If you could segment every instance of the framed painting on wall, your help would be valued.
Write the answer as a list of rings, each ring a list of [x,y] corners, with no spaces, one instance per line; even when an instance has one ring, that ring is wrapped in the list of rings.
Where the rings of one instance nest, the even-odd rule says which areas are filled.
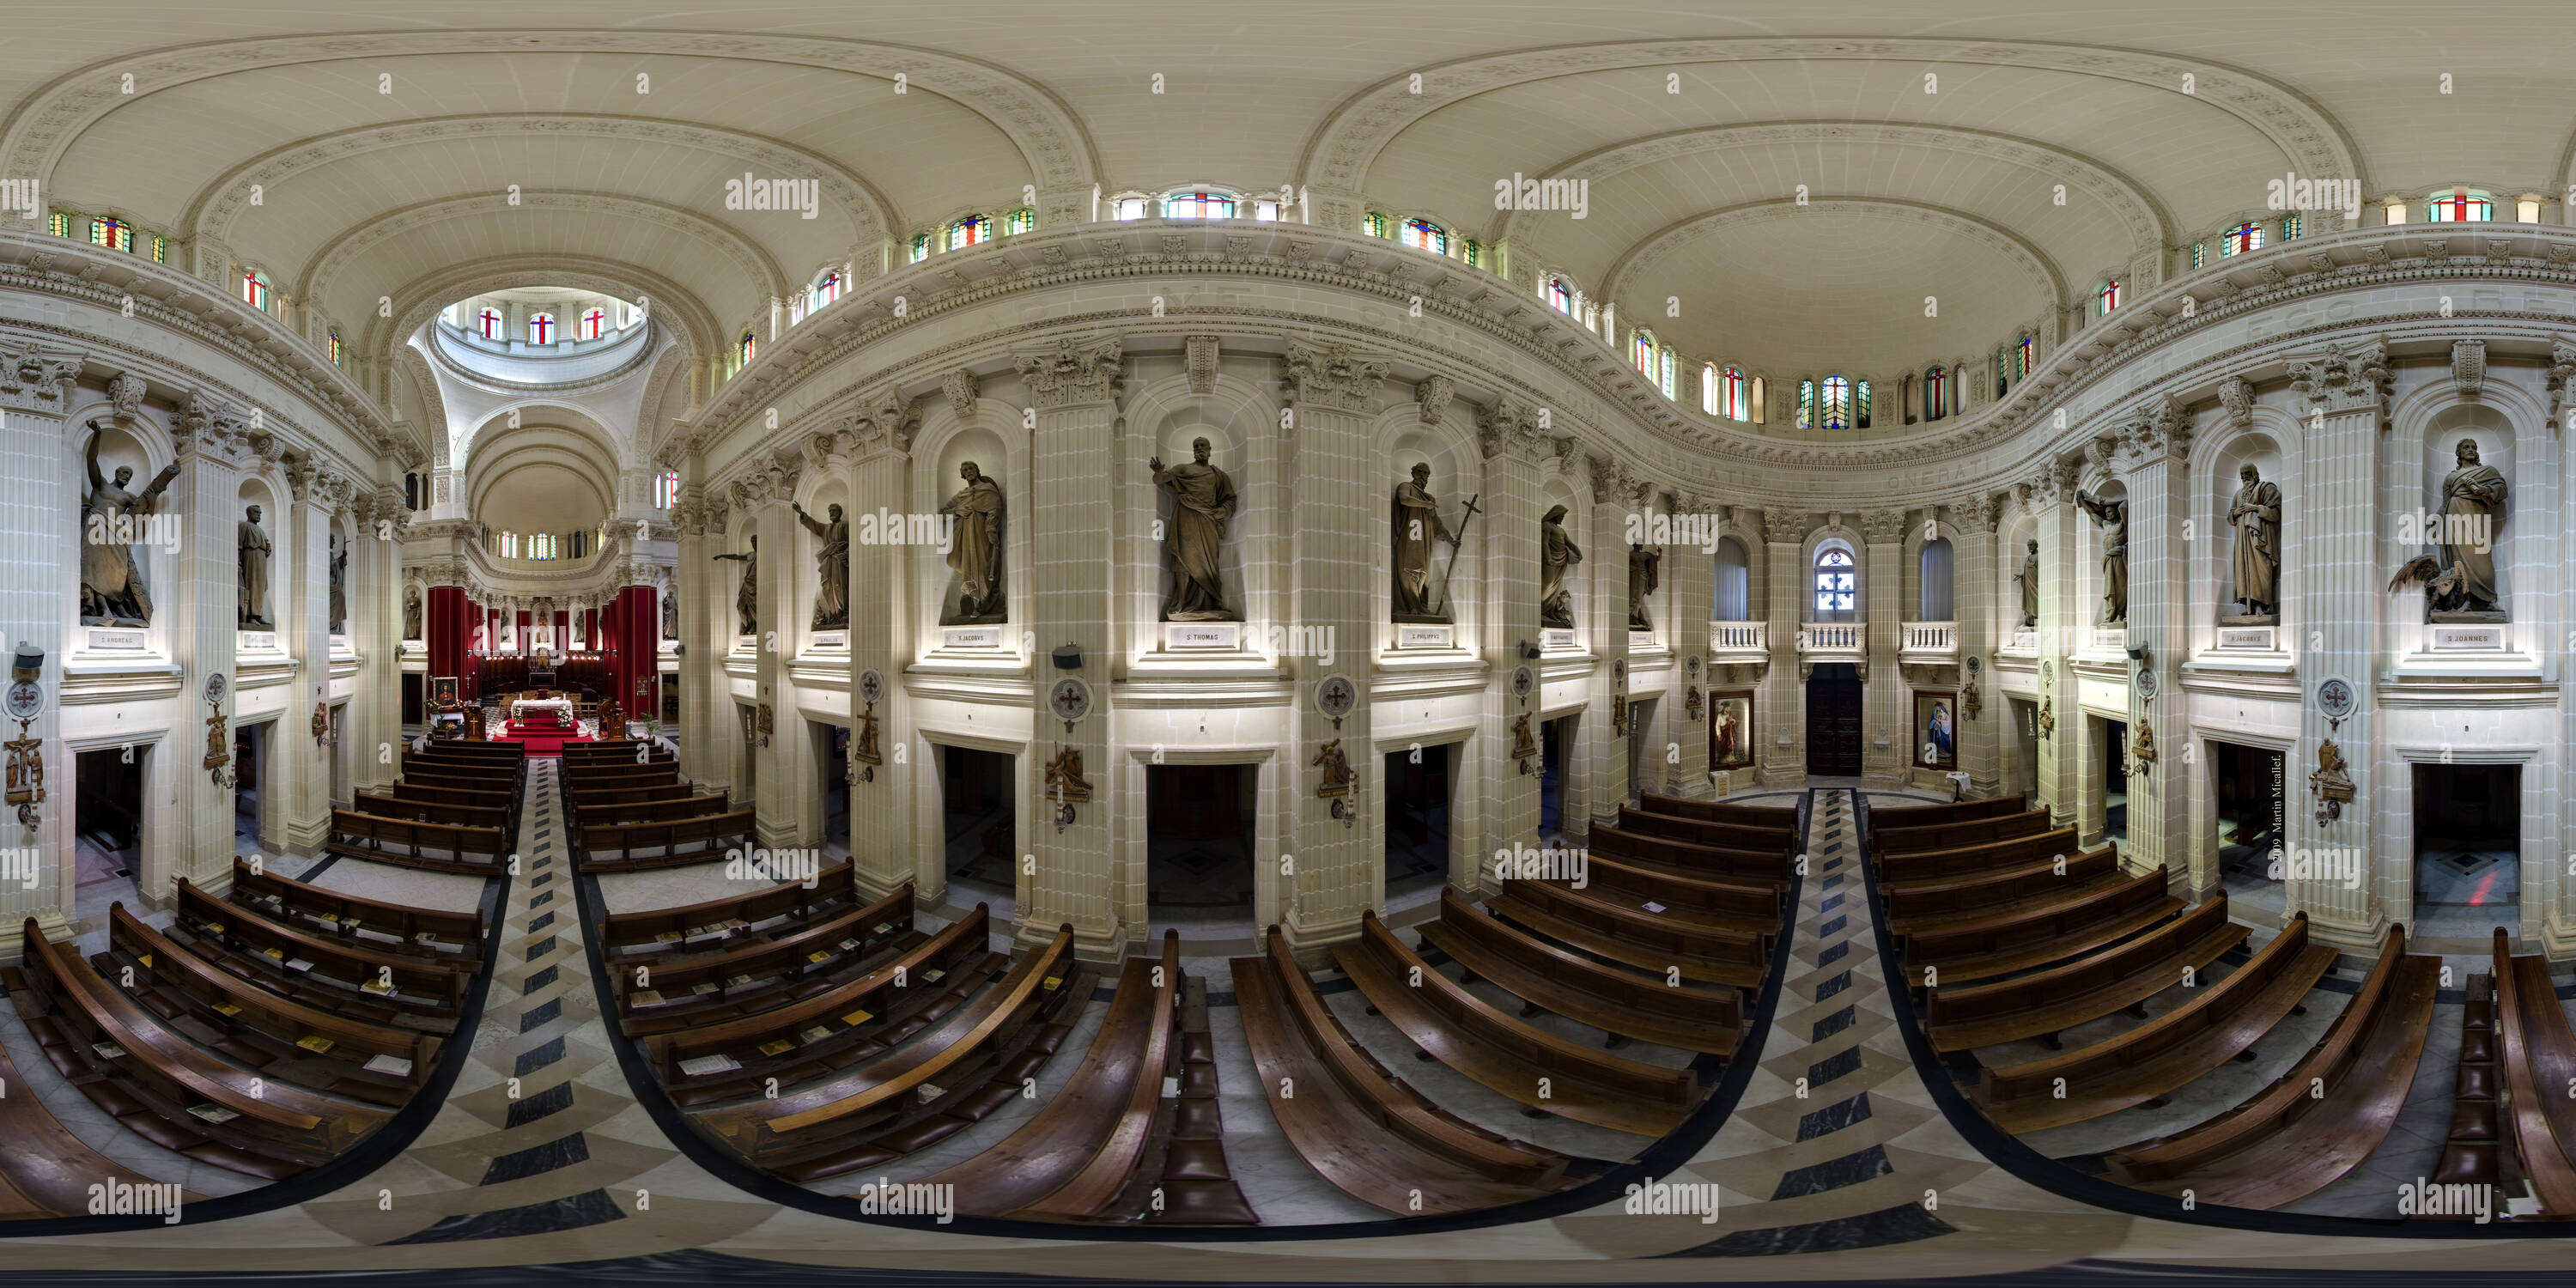
[[[1957,769],[1957,698],[1954,692],[1946,690],[1914,690],[1913,697],[1912,739],[1915,748],[1913,764],[1917,767],[1945,771]]]
[[[1755,725],[1752,721],[1754,690],[1742,690],[1709,693],[1710,747],[1710,770],[1726,770],[1750,767],[1754,762]]]

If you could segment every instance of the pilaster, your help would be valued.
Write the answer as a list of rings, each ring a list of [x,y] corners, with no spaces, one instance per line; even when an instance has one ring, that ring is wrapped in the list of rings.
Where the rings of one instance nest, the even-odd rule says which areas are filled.
[[[2189,770],[2176,663],[2186,655],[2189,637],[2189,543],[2183,538],[2191,486],[2187,457],[2194,423],[2187,409],[2171,397],[2139,410],[2121,424],[2117,467],[2127,492],[2129,522],[2128,645],[2147,650],[2143,661],[2131,660],[2125,862],[2132,871],[2161,865],[2177,888],[2201,888],[2216,875],[2192,872],[2189,843]],[[2154,672],[2156,695],[2147,697],[2136,679],[2144,671]]]
[[[64,412],[82,361],[78,355],[0,350],[0,551],[0,636],[9,646],[0,652],[2,668],[21,642],[42,649],[47,657],[38,682],[45,691],[45,708],[23,731],[15,720],[0,720],[0,739],[31,739],[51,774],[48,799],[33,808],[35,827],[23,826],[12,809],[0,814],[0,841],[23,874],[16,880],[0,881],[0,959],[15,960],[23,954],[23,926],[31,915],[48,940],[68,939],[74,929],[76,874],[72,821],[75,793],[71,758],[62,737],[60,707],[67,647],[63,624],[64,587],[78,579],[81,485],[75,478],[75,452],[64,436]]]
[[[1903,556],[1907,517],[1904,511],[1886,510],[1865,513],[1861,522],[1865,546],[1862,605],[1864,622],[1863,777],[1904,783],[1909,779],[1913,752],[1910,691],[1898,660],[1902,643],[1902,621],[1907,615],[1903,592],[1906,581]]]
[[[1539,663],[1523,654],[1536,649],[1540,636],[1538,609],[1541,497],[1539,467],[1546,441],[1537,433],[1537,409],[1517,399],[1507,398],[1477,407],[1484,505],[1479,566],[1486,570],[1481,637],[1487,674],[1477,761],[1482,772],[1461,784],[1460,793],[1478,790],[1481,833],[1468,850],[1482,862],[1497,852],[1538,843],[1543,732],[1536,684],[1526,696],[1513,691],[1513,675],[1524,665],[1536,676]],[[1485,868],[1473,864],[1467,872],[1452,871],[1452,882],[1467,892],[1485,888]],[[1531,755],[1515,757],[1525,719]]]

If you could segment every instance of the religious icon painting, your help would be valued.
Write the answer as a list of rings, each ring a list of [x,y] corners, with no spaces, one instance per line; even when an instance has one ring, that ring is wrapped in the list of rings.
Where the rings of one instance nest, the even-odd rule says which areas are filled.
[[[1956,694],[1946,690],[1915,690],[1913,694],[1913,737],[1915,752],[1913,763],[1916,767],[1945,771],[1957,769]]]
[[[1708,697],[1710,725],[1710,769],[1725,770],[1749,767],[1754,763],[1754,726],[1752,721],[1754,690],[1712,692]]]

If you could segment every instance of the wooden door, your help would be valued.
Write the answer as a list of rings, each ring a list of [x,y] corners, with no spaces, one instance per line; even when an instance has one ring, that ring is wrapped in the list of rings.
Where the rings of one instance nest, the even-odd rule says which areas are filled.
[[[1817,666],[1806,684],[1807,773],[1822,776],[1856,776],[1861,773],[1862,687],[1851,664],[1825,664]]]

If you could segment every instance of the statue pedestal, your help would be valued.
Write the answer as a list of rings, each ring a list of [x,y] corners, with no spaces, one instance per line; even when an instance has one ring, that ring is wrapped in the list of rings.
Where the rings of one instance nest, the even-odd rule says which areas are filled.
[[[2127,646],[2127,629],[2125,623],[2093,626],[2090,637],[2090,651],[2100,653],[2124,653]]]
[[[1167,622],[1163,623],[1163,644],[1166,651],[1233,651],[1240,648],[1241,624],[1234,622]]]
[[[2506,648],[2506,630],[2503,624],[2460,625],[2438,624],[2432,627],[2430,647],[2436,651],[2478,651],[2501,652]]]
[[[142,651],[148,647],[148,632],[142,629],[110,628],[89,628],[86,637],[86,647],[92,651]]]
[[[1398,623],[1395,632],[1395,646],[1399,649],[1450,648],[1453,642],[1454,628],[1451,624]]]
[[[815,632],[810,646],[813,650],[844,652],[848,651],[848,634],[844,628]]]
[[[1541,631],[1541,647],[1546,650],[1556,650],[1571,651],[1576,649],[1574,629],[1569,627],[1543,627]]]
[[[1002,627],[998,625],[977,625],[973,626],[948,626],[942,628],[943,636],[942,647],[946,649],[1000,649]]]
[[[275,653],[279,651],[274,630],[239,630],[236,639],[236,653]]]
[[[2276,651],[2276,627],[2271,625],[2229,625],[2226,619],[2221,619],[2221,624],[2216,633],[2215,648],[2229,650]]]

